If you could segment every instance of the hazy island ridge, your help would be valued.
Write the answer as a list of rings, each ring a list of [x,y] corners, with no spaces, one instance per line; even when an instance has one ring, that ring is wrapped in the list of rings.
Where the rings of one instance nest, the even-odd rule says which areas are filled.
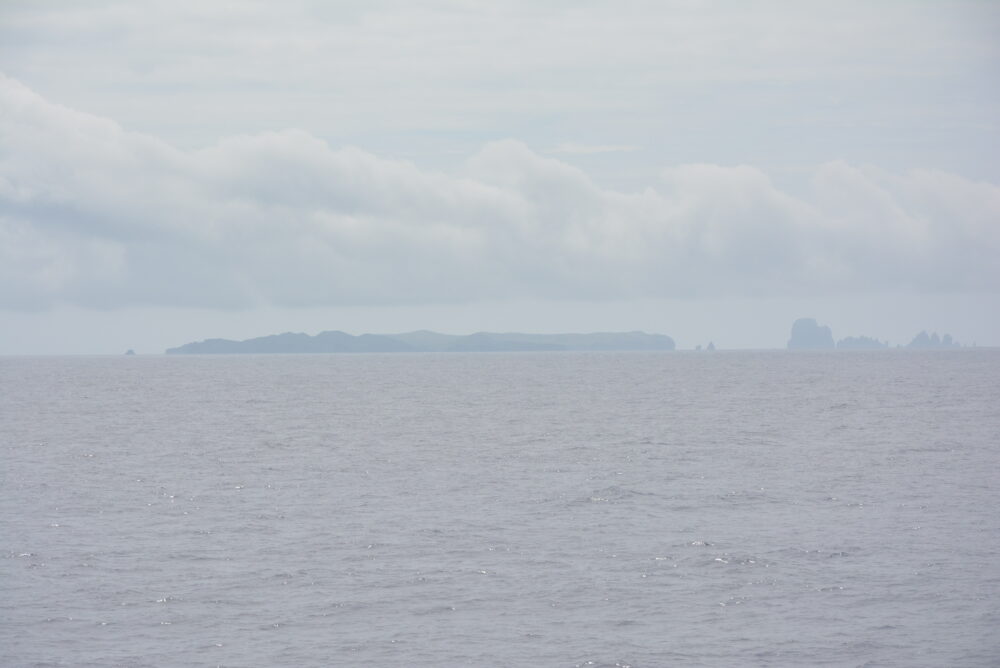
[[[313,336],[307,334],[290,332],[238,341],[223,339],[208,339],[167,349],[165,354],[240,354],[293,353],[426,352],[500,352],[523,351],[627,351],[631,350],[654,351],[672,351],[677,346],[670,336],[635,331],[620,333],[607,332],[551,334],[503,333],[479,332],[467,335],[445,334],[424,330],[397,334],[363,334],[356,336],[340,331],[325,331]]]
[[[674,339],[667,335],[646,333],[641,331],[545,334],[480,332],[464,335],[447,334],[424,330],[393,334],[370,334],[353,335],[337,330],[319,332],[316,336],[290,332],[241,340],[215,338],[189,343],[165,350],[165,354],[253,354],[403,352],[506,352],[529,351],[672,351],[677,348]],[[851,336],[835,341],[830,326],[820,325],[814,318],[800,318],[793,323],[786,348],[790,350],[869,350],[890,348],[890,343],[866,336]],[[910,349],[950,349],[963,347],[947,333],[942,337],[922,331],[905,346],[895,346]],[[711,341],[705,350],[711,352],[717,348]],[[694,350],[703,350],[699,344]]]

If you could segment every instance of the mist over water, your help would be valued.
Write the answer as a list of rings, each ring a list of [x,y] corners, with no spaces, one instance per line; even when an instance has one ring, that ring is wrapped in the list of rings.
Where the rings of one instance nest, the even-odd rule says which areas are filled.
[[[756,666],[989,666],[1000,660],[1000,513],[1000,407],[1000,350],[956,351],[412,354],[185,357],[89,357],[0,358],[0,446],[3,457],[0,524],[0,664],[14,666],[333,665]]]

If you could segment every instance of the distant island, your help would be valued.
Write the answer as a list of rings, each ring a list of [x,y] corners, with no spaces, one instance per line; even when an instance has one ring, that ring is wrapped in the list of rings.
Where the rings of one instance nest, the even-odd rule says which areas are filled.
[[[838,341],[837,344],[837,349],[856,350],[884,349],[889,347],[888,342],[882,342],[877,339],[865,336],[859,336],[857,337],[849,336]]]
[[[945,334],[941,337],[935,332],[928,336],[927,331],[922,331],[906,346],[909,348],[958,348],[963,346],[953,340],[950,334]]]
[[[800,349],[819,350],[828,349],[851,350],[872,350],[889,348],[888,341],[883,342],[867,336],[849,336],[834,343],[831,327],[819,325],[814,318],[800,318],[793,323],[790,338],[787,344],[789,350]],[[942,349],[959,348],[963,346],[953,340],[950,334],[945,334],[940,338],[936,332],[929,335],[926,331],[920,331],[905,348],[914,349]]]
[[[617,332],[545,334],[479,332],[467,335],[444,334],[426,330],[396,334],[363,334],[355,336],[341,331],[324,331],[314,336],[289,332],[237,341],[217,338],[189,343],[165,350],[165,354],[258,354],[323,353],[452,352],[584,351],[675,351],[675,342],[670,336],[637,331]],[[819,324],[815,318],[800,318],[793,323],[787,346],[788,350],[877,350],[890,348],[889,342],[866,336],[850,336],[835,341],[831,327]],[[921,331],[907,345],[894,347],[913,349],[955,349],[963,347],[948,334],[940,335]],[[712,341],[706,347],[698,346],[694,350],[714,351],[716,347]],[[131,349],[125,354],[135,354]]]
[[[809,350],[826,349],[831,349],[835,347],[832,331],[829,326],[820,326],[814,318],[800,318],[793,323],[790,338],[787,344],[788,350],[803,349]]]
[[[495,333],[482,332],[468,335],[450,335],[423,330],[400,334],[364,334],[356,336],[340,331],[325,331],[313,336],[302,333],[286,333],[243,340],[211,339],[189,343],[165,350],[166,354],[233,354],[304,353],[467,352],[565,351],[673,351],[676,343],[670,336],[635,331],[624,333],[549,334]]]

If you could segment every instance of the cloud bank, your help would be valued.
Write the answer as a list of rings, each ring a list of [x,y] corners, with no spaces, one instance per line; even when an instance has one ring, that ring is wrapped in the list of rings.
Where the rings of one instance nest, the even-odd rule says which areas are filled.
[[[604,189],[580,170],[511,140],[487,143],[457,174],[436,173],[354,148],[334,148],[306,132],[291,130],[228,138],[202,150],[181,150],[154,137],[125,130],[112,121],[52,104],[11,78],[0,78],[0,308],[31,310],[63,304],[103,308],[143,305],[231,307],[463,302],[485,299],[588,299],[776,296],[849,293],[873,290],[1000,292],[1000,186],[940,171],[920,170],[899,173],[836,162],[816,167],[805,196],[784,191],[754,166],[684,165],[664,169],[661,180],[636,193]]]

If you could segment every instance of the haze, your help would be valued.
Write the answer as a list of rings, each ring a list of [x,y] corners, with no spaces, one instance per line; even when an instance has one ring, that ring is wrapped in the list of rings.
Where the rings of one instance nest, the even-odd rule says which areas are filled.
[[[1000,346],[1000,88],[1000,5],[987,2],[776,2],[486,3],[304,2],[223,4],[200,2],[7,2],[0,10],[0,354],[153,352],[208,336],[241,339],[285,331],[399,332],[420,329],[466,334],[477,330],[545,332],[643,330],[671,335],[683,349],[713,340],[721,347],[783,347],[792,320],[808,315],[832,327],[836,336],[867,335],[904,344],[921,329],[949,332],[960,342]]]

